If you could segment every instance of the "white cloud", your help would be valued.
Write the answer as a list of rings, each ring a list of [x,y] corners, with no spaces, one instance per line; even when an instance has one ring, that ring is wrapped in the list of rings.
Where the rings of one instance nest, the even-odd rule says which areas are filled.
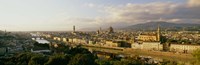
[[[200,0],[189,0],[188,2],[189,6],[195,7],[196,6],[200,6]]]
[[[96,6],[95,4],[91,3],[85,3],[84,6],[92,8]]]
[[[108,15],[106,18],[106,22],[115,23],[123,22],[125,24],[135,24],[143,22],[153,21],[157,21],[161,18],[163,18],[164,21],[175,22],[182,23],[180,22],[187,23],[192,23],[196,22],[196,23],[200,22],[199,20],[195,20],[200,18],[200,12],[199,14],[200,8],[200,7],[187,7],[191,5],[189,5],[184,3],[180,4],[181,3],[162,2],[152,2],[154,3],[141,4],[137,4],[127,3],[126,5],[114,6],[108,6],[104,8],[105,10],[105,14],[109,14]],[[197,2],[197,0],[195,0],[193,1]],[[198,3],[200,3],[199,1]]]
[[[103,9],[103,13],[107,16],[96,17],[92,18],[82,18],[76,19],[79,21],[87,21],[87,24],[94,26],[98,26],[96,27],[103,26],[108,26],[121,27],[135,24],[147,22],[152,21],[158,21],[161,17],[163,20],[164,21],[178,23],[199,23],[200,21],[200,15],[199,10],[200,12],[200,7],[198,6],[200,2],[199,2],[200,0],[190,0],[186,3],[181,3],[163,2],[155,2],[143,4],[138,4],[128,3],[124,5],[119,5],[115,6],[113,5],[109,6],[105,6],[98,9],[101,11],[101,14]],[[99,5],[88,4],[88,6],[93,7]],[[89,21],[91,22],[88,22]]]
[[[154,2],[156,3],[140,4],[133,4],[129,3],[125,5],[121,6],[113,6],[105,7],[105,13],[108,14],[109,14],[109,19],[112,19],[112,23],[113,21],[116,22],[121,22],[132,23],[136,23],[152,20],[157,20],[165,16],[166,15],[174,13],[176,10],[176,8],[180,6],[179,4],[169,3],[171,2],[166,3],[158,2]]]

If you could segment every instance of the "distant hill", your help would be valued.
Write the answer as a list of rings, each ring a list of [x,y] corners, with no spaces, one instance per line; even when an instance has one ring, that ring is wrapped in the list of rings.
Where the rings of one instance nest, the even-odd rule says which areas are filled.
[[[139,24],[129,26],[121,29],[126,30],[156,30],[158,26],[159,25],[162,30],[196,30],[200,31],[200,24],[196,24],[182,23],[176,23],[162,22],[149,22],[145,23]]]

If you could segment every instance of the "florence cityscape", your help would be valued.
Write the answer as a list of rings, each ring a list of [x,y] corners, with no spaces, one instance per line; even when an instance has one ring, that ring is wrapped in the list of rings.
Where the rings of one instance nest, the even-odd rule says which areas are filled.
[[[200,65],[200,0],[0,0],[0,60],[0,65]]]

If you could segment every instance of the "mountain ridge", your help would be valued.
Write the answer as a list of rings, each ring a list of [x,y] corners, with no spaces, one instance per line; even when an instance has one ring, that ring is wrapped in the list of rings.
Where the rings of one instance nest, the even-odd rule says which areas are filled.
[[[161,21],[159,22],[151,21],[153,22],[150,22],[138,24],[133,25],[125,27],[126,28],[122,28],[122,29],[127,30],[156,30],[158,26],[159,25],[161,29],[170,30],[184,30],[182,29],[189,30],[199,30],[200,26],[200,24],[196,24],[186,23],[173,23]]]

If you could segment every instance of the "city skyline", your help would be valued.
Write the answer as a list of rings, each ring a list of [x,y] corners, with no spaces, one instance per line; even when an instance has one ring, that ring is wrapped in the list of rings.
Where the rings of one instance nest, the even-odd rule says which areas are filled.
[[[82,1],[78,0],[61,0],[57,1],[53,0],[42,0],[44,1],[37,0],[31,1],[19,0],[17,1],[14,0],[10,1],[0,1],[0,15],[1,19],[0,20],[0,30],[17,31],[68,31],[72,30],[72,26],[75,25],[77,28],[82,27],[80,28],[107,27],[111,26],[116,27],[121,27],[152,21],[158,21],[162,19],[164,21],[176,23],[200,23],[200,12],[199,14],[200,8],[200,1],[198,0],[166,0],[168,1],[162,0],[122,0],[108,0],[110,1],[104,0],[86,0]]]

